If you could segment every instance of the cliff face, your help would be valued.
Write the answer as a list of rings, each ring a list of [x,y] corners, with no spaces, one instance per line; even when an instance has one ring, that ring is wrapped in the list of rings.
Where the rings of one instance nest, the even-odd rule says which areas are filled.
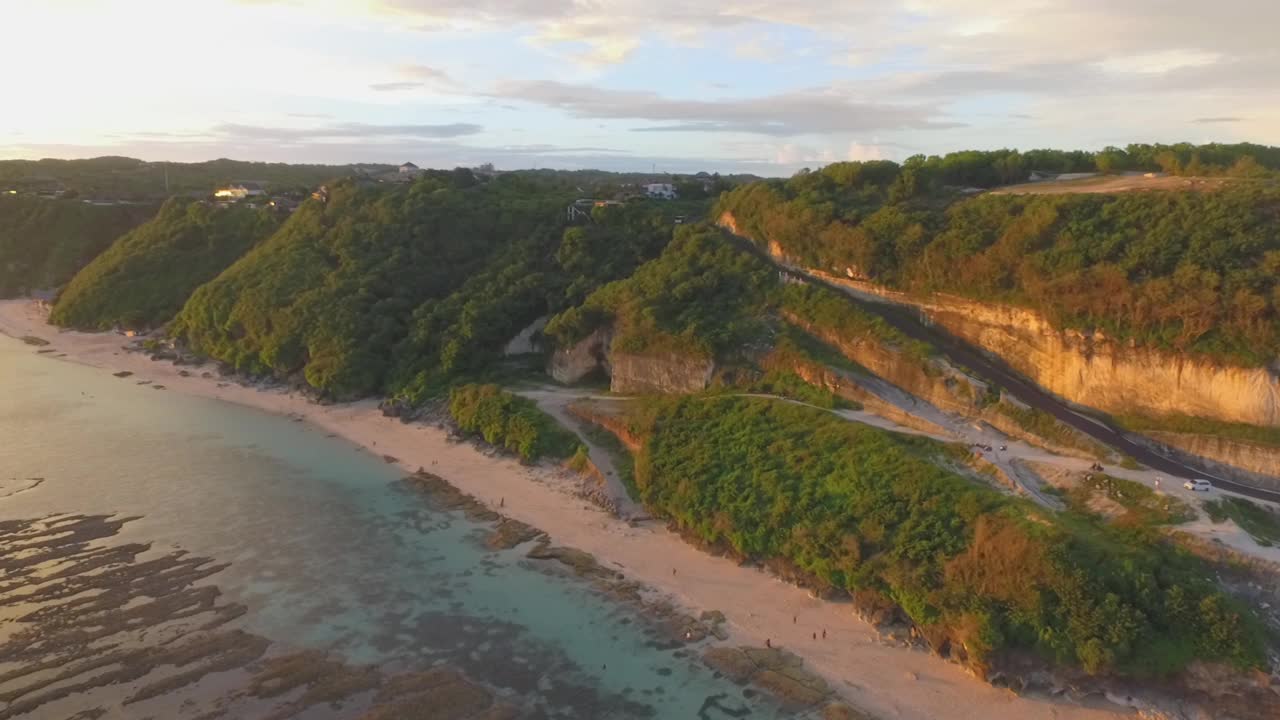
[[[864,299],[900,303],[916,307],[949,332],[1001,358],[1013,368],[1065,400],[1109,412],[1157,415],[1173,413],[1260,425],[1280,425],[1280,375],[1273,369],[1233,367],[1158,350],[1129,347],[1098,334],[1088,336],[1052,328],[1044,318],[1029,310],[940,294],[921,300],[867,282],[807,269],[810,274],[855,292]],[[769,253],[782,263],[795,264],[775,242],[768,242]],[[720,225],[735,233],[738,225],[728,212],[720,217]]]
[[[610,328],[600,328],[571,347],[558,350],[551,356],[548,371],[558,382],[572,385],[595,371],[602,370],[610,377],[611,391],[621,393],[689,393],[706,390],[716,368],[712,360],[667,353],[652,355],[619,352],[612,349],[612,333]]]
[[[786,312],[784,316],[790,322],[836,348],[847,358],[857,363],[893,385],[944,410],[967,415],[977,408],[976,400],[986,392],[985,384],[936,359],[923,362],[905,357],[903,353],[883,344],[860,338],[843,337],[813,325],[803,318]]]
[[[600,328],[579,342],[567,348],[557,349],[551,356],[547,372],[557,381],[566,384],[574,384],[601,367],[608,373],[608,351],[612,338],[612,334],[609,328]]]
[[[1216,436],[1165,432],[1145,432],[1149,444],[1157,445],[1159,450],[1195,459],[1210,466],[1217,474],[1266,488],[1280,490],[1280,448],[1228,439]]]
[[[716,366],[712,360],[670,354],[652,355],[639,355],[614,351],[610,354],[611,374],[611,391],[621,393],[655,393],[674,394],[700,392],[708,387]]]

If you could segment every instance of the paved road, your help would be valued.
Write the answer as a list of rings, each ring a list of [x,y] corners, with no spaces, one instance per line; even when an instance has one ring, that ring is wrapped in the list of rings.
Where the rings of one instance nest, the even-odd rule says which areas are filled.
[[[1180,478],[1202,478],[1210,480],[1216,487],[1254,498],[1280,502],[1280,493],[1219,477],[1203,470],[1169,458],[1128,439],[1119,431],[1105,422],[1082,415],[1013,370],[1005,363],[981,352],[967,343],[923,321],[918,309],[885,302],[870,302],[856,297],[850,290],[814,277],[797,268],[780,264],[757,246],[744,238],[736,237],[737,241],[750,251],[777,267],[803,277],[807,282],[833,290],[845,296],[862,310],[878,315],[910,338],[927,342],[939,350],[951,362],[966,369],[986,381],[1003,389],[1027,405],[1048,413],[1064,423],[1153,469]]]

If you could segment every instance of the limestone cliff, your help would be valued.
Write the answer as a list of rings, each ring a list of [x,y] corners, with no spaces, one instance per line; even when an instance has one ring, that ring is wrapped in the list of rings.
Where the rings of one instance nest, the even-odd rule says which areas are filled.
[[[1145,437],[1132,436],[1135,441],[1143,442],[1157,450],[1184,461],[1191,460],[1207,465],[1216,474],[1261,487],[1280,490],[1280,448],[1209,435],[1149,431],[1144,433]]]
[[[610,379],[610,390],[620,393],[690,393],[705,390],[709,385],[715,370],[715,364],[712,360],[667,352],[650,354],[615,351],[612,347],[613,335],[609,327],[599,329],[572,346],[555,351],[551,356],[548,369],[550,375],[561,383],[572,384],[597,371],[603,371]]]
[[[806,268],[807,273],[852,291],[865,299],[911,305],[954,335],[997,356],[1024,375],[1068,401],[1109,412],[1155,415],[1179,414],[1260,425],[1280,425],[1280,375],[1275,368],[1235,367],[1165,351],[1129,346],[1096,333],[1091,335],[1054,329],[1047,320],[1031,310],[939,294],[923,298],[892,291],[869,282]],[[795,264],[776,243],[769,241],[768,250],[781,263]],[[720,225],[735,233],[738,226],[729,212],[721,216]],[[850,269],[844,275],[858,275]]]
[[[611,366],[611,391],[621,393],[668,393],[673,394],[698,392],[707,389],[715,370],[715,363],[709,359],[685,356],[672,353],[663,353],[651,355],[612,351],[609,358]]]
[[[601,368],[608,373],[608,351],[612,338],[611,330],[605,327],[596,330],[582,340],[569,347],[558,349],[552,354],[549,361],[548,372],[556,381],[566,384],[573,384]]]

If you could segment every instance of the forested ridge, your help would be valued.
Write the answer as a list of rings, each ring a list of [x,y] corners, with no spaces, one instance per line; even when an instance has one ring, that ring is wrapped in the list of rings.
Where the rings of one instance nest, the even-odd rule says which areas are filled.
[[[220,185],[242,181],[262,182],[272,191],[309,192],[317,185],[335,178],[353,174],[353,166],[253,162],[222,159],[195,163],[149,162],[127,157],[106,156],[87,159],[0,160],[0,190],[11,188],[35,190],[62,188],[67,194],[84,198],[159,201],[174,195],[202,197],[209,195]],[[372,173],[393,171],[394,165],[363,165],[361,169]]]
[[[598,208],[590,226],[565,227],[564,208],[574,197],[562,188],[514,173],[485,182],[462,169],[431,172],[408,186],[362,188],[349,181],[332,185],[328,203],[306,203],[278,232],[192,295],[174,323],[173,332],[197,350],[248,373],[301,374],[310,385],[332,397],[351,397],[377,392],[417,399],[446,390],[449,382],[479,371],[500,354],[503,344],[534,319],[576,303],[602,282],[629,274],[639,263],[658,253],[671,235],[670,209],[647,205]]]
[[[108,329],[117,325],[128,328],[146,328],[161,325],[173,317],[196,288],[218,275],[250,248],[273,232],[280,224],[277,214],[267,209],[219,208],[171,199],[155,218],[127,233],[81,270],[59,295],[49,320],[55,324],[83,329]]]
[[[0,297],[9,297],[35,290],[54,288],[68,281],[85,265],[121,235],[150,218],[155,212],[155,206],[98,206],[69,201],[57,202],[31,197],[15,197],[0,195]]]
[[[1153,191],[1112,194],[986,195],[967,197],[948,186],[950,182],[969,183],[983,175],[993,185],[1006,155],[989,154],[978,163],[969,152],[962,159],[913,157],[901,165],[892,162],[840,163],[784,180],[744,185],[722,196],[716,213],[731,212],[740,231],[758,242],[775,241],[787,254],[812,267],[916,293],[943,292],[1025,306],[1040,312],[1057,327],[1105,333],[1146,346],[1197,354],[1226,362],[1254,366],[1270,363],[1280,352],[1280,186],[1273,177],[1242,177],[1215,191]],[[1252,160],[1237,159],[1231,167],[1261,167]],[[1274,168],[1274,149],[1261,154]],[[1204,160],[1187,167],[1206,168]]]

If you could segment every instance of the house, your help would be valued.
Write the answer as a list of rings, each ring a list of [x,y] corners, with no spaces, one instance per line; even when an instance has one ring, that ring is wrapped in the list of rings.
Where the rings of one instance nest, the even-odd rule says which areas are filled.
[[[299,206],[299,201],[285,197],[275,197],[266,204],[273,209],[279,212],[291,213],[297,210]]]
[[[267,195],[262,183],[245,181],[233,183],[221,188],[217,189],[214,193],[215,198],[226,200],[239,200],[248,197],[255,197]]]
[[[400,175],[415,176],[421,172],[420,168],[411,162],[407,162],[399,166],[398,171]]]
[[[676,193],[675,186],[670,183],[651,183],[643,186],[647,196],[653,198],[671,200],[676,199]]]

